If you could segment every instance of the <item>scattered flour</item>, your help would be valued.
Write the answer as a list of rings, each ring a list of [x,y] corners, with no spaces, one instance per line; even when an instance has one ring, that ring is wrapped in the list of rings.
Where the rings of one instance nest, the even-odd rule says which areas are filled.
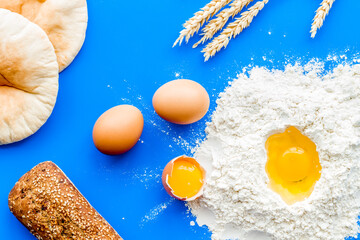
[[[161,181],[161,169],[159,166],[158,168],[152,169],[149,168],[134,170],[131,174],[134,179],[135,180],[140,181],[147,190],[151,185],[159,184]]]
[[[172,197],[168,202],[164,203],[162,203],[158,205],[153,208],[142,218],[139,226],[142,227],[147,223],[154,220],[158,217],[158,215],[162,213],[167,209],[170,204],[174,202],[174,200]]]
[[[279,239],[283,240],[306,239],[343,239],[348,236],[356,236],[359,231],[357,222],[360,211],[360,65],[339,65],[332,72],[324,73],[323,64],[314,62],[306,65],[287,65],[284,71],[255,67],[247,72],[240,74],[220,96],[217,102],[217,107],[206,129],[207,139],[196,148],[194,155],[207,170],[207,184],[202,198],[188,204],[196,218],[199,225],[207,225],[212,232],[212,239]],[[322,174],[311,196],[307,199],[289,206],[275,193],[266,186],[269,180],[265,171],[266,158],[265,141],[269,135],[282,131],[289,126],[295,126],[316,143],[322,167]]]

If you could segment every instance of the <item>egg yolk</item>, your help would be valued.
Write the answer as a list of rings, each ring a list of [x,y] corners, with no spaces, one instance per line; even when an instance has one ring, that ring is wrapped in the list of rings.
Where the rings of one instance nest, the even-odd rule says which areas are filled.
[[[181,159],[174,161],[172,171],[168,177],[167,182],[169,186],[172,190],[173,194],[178,197],[186,199],[186,198],[190,198],[196,195],[201,189],[203,185],[203,180],[204,176],[201,170],[198,166],[191,162],[186,160],[186,159]]]
[[[290,205],[303,200],[310,196],[316,183],[320,179],[321,173],[321,167],[315,143],[305,136],[295,127],[289,127],[282,133],[272,135],[267,140],[265,145],[268,159],[266,165],[266,171],[270,180],[269,187],[274,191],[279,194],[286,203]]]

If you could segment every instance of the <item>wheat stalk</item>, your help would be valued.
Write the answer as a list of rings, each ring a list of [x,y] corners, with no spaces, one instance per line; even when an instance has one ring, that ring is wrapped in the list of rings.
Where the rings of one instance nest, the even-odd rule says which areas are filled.
[[[314,38],[316,34],[318,29],[322,26],[326,16],[327,16],[335,0],[323,0],[320,7],[317,9],[316,14],[313,20],[310,33],[311,33],[311,37]]]
[[[201,11],[196,12],[192,18],[191,18],[183,24],[184,29],[181,31],[179,36],[176,40],[173,46],[173,47],[177,45],[178,42],[180,46],[184,38],[187,43],[191,37],[197,32],[198,32],[201,26],[213,16],[221,9],[233,0],[212,0],[211,2],[204,6],[201,10]]]
[[[230,8],[225,9],[220,12],[215,19],[211,20],[203,30],[202,36],[203,34],[203,36],[200,41],[199,41],[193,45],[193,48],[195,48],[200,44],[202,44],[213,37],[215,34],[223,28],[229,19],[230,17],[234,17],[246,6],[254,0],[235,0],[230,4]]]
[[[208,61],[209,58],[213,56],[223,48],[226,48],[230,40],[240,34],[243,30],[249,26],[255,16],[264,8],[265,4],[267,4],[269,0],[263,0],[259,1],[251,7],[246,12],[242,13],[241,17],[236,19],[236,20],[228,25],[226,29],[222,31],[222,33],[206,46],[202,51],[204,53],[205,61]]]

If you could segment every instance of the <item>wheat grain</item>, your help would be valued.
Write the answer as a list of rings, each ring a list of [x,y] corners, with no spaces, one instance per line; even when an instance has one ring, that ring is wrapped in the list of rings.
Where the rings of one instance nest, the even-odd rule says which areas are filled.
[[[263,0],[259,1],[251,7],[246,12],[242,13],[241,17],[236,19],[236,20],[228,25],[227,28],[222,31],[222,33],[206,46],[202,51],[204,54],[205,61],[208,61],[209,58],[213,56],[223,48],[226,48],[230,40],[240,34],[243,30],[249,26],[255,16],[264,8],[265,4],[267,4],[269,0]]]
[[[203,30],[202,36],[203,34],[203,36],[200,41],[199,41],[193,45],[193,48],[195,48],[200,44],[202,44],[213,37],[215,34],[223,28],[229,19],[230,17],[234,17],[246,6],[254,0],[235,0],[230,4],[230,8],[225,9],[220,12],[215,19],[211,20]]]
[[[201,10],[201,11],[196,12],[193,17],[186,21],[183,25],[184,29],[181,31],[179,36],[176,40],[173,46],[173,47],[177,45],[178,42],[180,46],[185,37],[185,41],[188,42],[191,37],[197,32],[198,32],[201,26],[213,16],[221,9],[233,0],[212,0],[211,2],[204,6]]]
[[[314,38],[316,34],[318,29],[322,26],[326,16],[327,16],[335,0],[323,0],[320,7],[317,9],[316,14],[313,20],[310,33],[311,33],[311,37]]]

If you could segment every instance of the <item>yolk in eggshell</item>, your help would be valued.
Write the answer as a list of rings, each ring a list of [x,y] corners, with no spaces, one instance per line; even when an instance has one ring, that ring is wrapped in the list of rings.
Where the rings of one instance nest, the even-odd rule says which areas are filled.
[[[267,140],[265,145],[268,159],[266,165],[266,171],[270,180],[269,185],[272,190],[280,195],[285,202],[290,205],[303,200],[310,196],[316,183],[320,179],[321,173],[321,167],[318,154],[315,143],[305,136],[295,127],[289,127],[282,133],[272,135]]]
[[[176,160],[172,163],[172,167],[167,175],[166,183],[171,189],[172,194],[179,199],[186,200],[193,197],[200,192],[203,186],[204,182],[204,176],[203,171],[199,165],[191,161],[190,162],[191,158],[182,157]]]

